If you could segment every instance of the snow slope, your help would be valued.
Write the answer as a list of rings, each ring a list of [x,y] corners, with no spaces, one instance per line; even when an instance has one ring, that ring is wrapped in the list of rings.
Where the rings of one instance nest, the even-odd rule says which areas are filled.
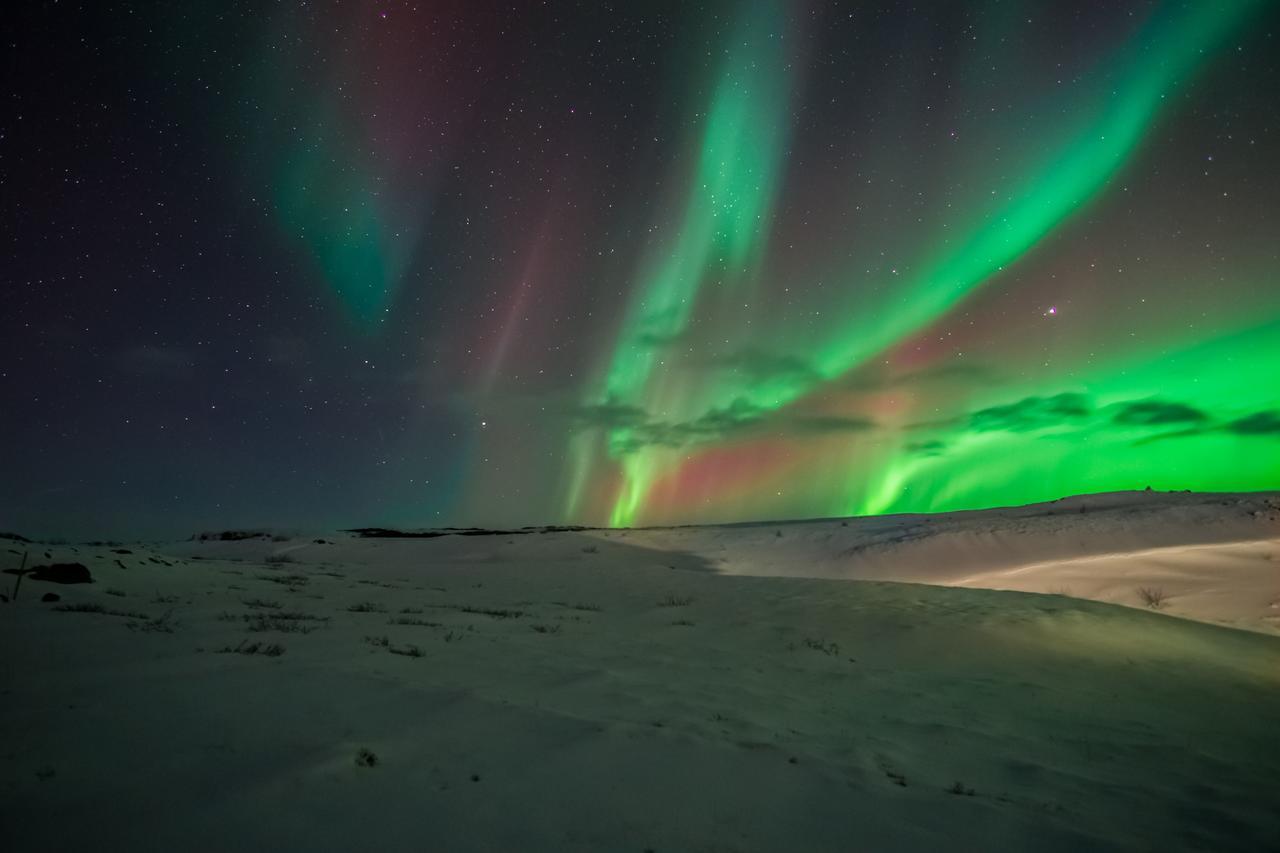
[[[18,602],[0,606],[1,792],[8,850],[439,850],[443,851],[1256,850],[1280,848],[1280,638],[1058,595],[815,577],[761,576],[767,563],[793,574],[879,571],[899,548],[916,581],[928,576],[931,559],[977,583],[979,545],[1013,556],[988,568],[993,584],[1015,567],[1081,581],[1126,570],[1125,587],[1147,571],[1185,569],[1204,546],[1249,563],[1261,518],[1245,514],[1275,498],[1235,495],[1142,510],[1118,498],[1110,522],[1101,510],[1047,515],[1031,509],[968,516],[654,531],[585,532],[379,540],[334,533],[285,541],[193,542],[124,547],[0,544],[6,568],[27,547],[35,560],[81,560],[97,583],[70,587],[26,581]],[[1152,548],[1164,536],[1169,554],[1116,556],[1130,542]],[[252,645],[282,647],[279,656],[223,652]],[[850,532],[865,523],[877,539],[861,548]],[[56,605],[38,601],[47,590],[63,596]]]
[[[1140,589],[1158,590],[1167,596],[1160,609],[1166,613],[1273,633],[1280,631],[1280,493],[1206,495],[1186,493],[1125,492],[1077,497],[1031,506],[931,515],[894,516],[781,523],[640,530],[629,533],[630,540],[650,547],[696,553],[708,559],[717,571],[730,574],[902,581],[1062,594],[1139,607],[1146,606]]]

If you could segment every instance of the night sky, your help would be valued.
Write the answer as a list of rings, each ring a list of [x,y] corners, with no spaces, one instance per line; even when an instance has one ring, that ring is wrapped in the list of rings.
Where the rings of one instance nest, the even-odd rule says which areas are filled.
[[[918,3],[854,2],[227,2],[23,3],[5,20],[0,147],[3,241],[0,359],[0,528],[46,537],[173,536],[232,526],[647,524],[954,510],[1125,488],[1244,490],[1280,487],[1280,3],[1257,0]]]

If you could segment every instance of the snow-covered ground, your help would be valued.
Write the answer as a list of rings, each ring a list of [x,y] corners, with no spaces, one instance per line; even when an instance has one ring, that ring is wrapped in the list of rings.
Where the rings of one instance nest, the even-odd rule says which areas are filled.
[[[18,602],[0,606],[0,796],[8,850],[204,850],[675,851],[1280,849],[1280,641],[1275,629],[1280,582],[1280,499],[1275,495],[1126,495],[1082,497],[1037,507],[929,516],[692,528],[370,540],[333,532],[290,539],[57,547],[0,540],[2,566],[75,560],[91,568],[96,583],[74,587],[24,580]],[[1164,592],[1163,613],[1141,606],[1139,586]],[[1071,597],[958,586],[1060,592],[1129,604],[1123,607]]]

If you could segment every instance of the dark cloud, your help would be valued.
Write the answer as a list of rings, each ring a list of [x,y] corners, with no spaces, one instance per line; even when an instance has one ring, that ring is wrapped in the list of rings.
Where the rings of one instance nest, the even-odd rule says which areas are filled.
[[[1148,433],[1137,438],[1135,443],[1141,444],[1195,436],[1221,429],[1242,435],[1280,434],[1280,411],[1264,411],[1232,422],[1222,427],[1214,426],[1215,418],[1209,413],[1183,402],[1154,399],[1135,400],[1097,409],[1089,396],[1081,393],[1062,393],[1051,396],[1030,396],[1009,404],[984,408],[965,415],[908,425],[905,430],[947,432],[958,428],[978,432],[1033,432],[1063,426],[1087,427],[1092,430],[1108,430],[1132,433],[1136,430],[1144,430]],[[924,455],[938,455],[944,450],[925,439],[907,446],[908,452]],[[1046,437],[1065,437],[1067,433],[1048,433]]]
[[[681,320],[681,305],[671,305],[665,308],[647,311],[637,322],[639,329],[632,340],[634,344],[643,348],[659,348],[673,344],[690,333]]]
[[[698,418],[680,425],[696,433],[705,432],[717,433],[733,430],[759,422],[766,413],[765,409],[742,398],[737,398],[726,407],[712,409]]]
[[[961,413],[957,415],[909,423],[902,425],[901,429],[906,432],[952,431],[965,429],[971,417],[968,413]]]
[[[612,402],[577,408],[572,413],[572,419],[580,429],[602,429],[622,433],[612,437],[612,449],[621,452],[632,452],[650,446],[676,447],[712,441],[738,433],[758,425],[765,411],[743,399],[737,399],[727,407],[714,409],[693,420],[680,422],[653,421],[645,410],[636,406]]]
[[[1093,411],[1092,403],[1086,395],[1075,393],[1064,393],[1049,397],[1032,396],[1007,405],[986,408],[975,412],[970,417],[970,429],[976,432],[1006,431],[1024,432],[1049,428],[1066,424],[1075,424],[1089,417]]]
[[[907,453],[914,455],[928,457],[935,457],[943,455],[948,447],[947,443],[940,440],[928,440],[930,441],[914,442],[908,443],[905,449]]]
[[[716,360],[718,366],[741,373],[753,381],[759,382],[777,380],[788,380],[813,382],[821,379],[820,373],[807,361],[799,357],[782,353],[777,353],[755,348],[746,348]]]
[[[571,416],[578,425],[584,428],[619,429],[631,428],[644,425],[648,420],[648,415],[643,408],[611,402],[606,402],[601,404],[581,407],[573,411]]]
[[[650,420],[646,412],[638,407],[610,403],[576,409],[573,418],[581,428],[604,428],[621,433],[612,437],[612,448],[619,452],[634,452],[647,447],[680,447],[707,444],[765,432],[823,434],[866,431],[875,427],[874,422],[863,418],[834,415],[786,414],[758,406],[740,397],[726,406],[712,409],[695,419],[675,422]]]
[[[1179,429],[1171,431],[1163,432],[1141,438],[1133,442],[1135,446],[1149,444],[1168,440],[1195,437],[1210,432],[1208,429],[1197,427],[1189,427],[1191,428]]]
[[[1113,418],[1114,423],[1125,426],[1153,426],[1199,424],[1208,420],[1208,416],[1203,412],[1184,403],[1156,400],[1149,400],[1123,404]]]
[[[648,445],[675,447],[708,443],[733,437],[758,428],[764,420],[767,411],[739,397],[725,407],[710,410],[696,419],[680,422],[650,422],[633,431],[631,438],[633,450]]]
[[[1139,440],[1140,444],[1166,440],[1193,437],[1218,432],[1225,432],[1240,436],[1280,436],[1280,411],[1272,410],[1258,412],[1215,427],[1209,425],[1210,416],[1191,407],[1178,404],[1166,404],[1164,409],[1156,413],[1155,420],[1147,422],[1152,425],[1179,424],[1190,424],[1186,428],[1165,432]],[[1188,410],[1184,414],[1185,420],[1165,420],[1161,418],[1175,418],[1180,408]]]
[[[657,349],[673,345],[689,337],[688,330],[674,333],[642,332],[636,336],[635,343],[640,347],[647,349]]]
[[[779,421],[782,425],[791,427],[801,431],[816,433],[855,432],[863,431],[872,429],[876,426],[875,422],[864,418],[848,417],[832,415],[812,415],[810,416],[795,416]]]
[[[1239,435],[1280,435],[1280,411],[1271,410],[1256,413],[1231,422],[1224,427],[1229,431]]]

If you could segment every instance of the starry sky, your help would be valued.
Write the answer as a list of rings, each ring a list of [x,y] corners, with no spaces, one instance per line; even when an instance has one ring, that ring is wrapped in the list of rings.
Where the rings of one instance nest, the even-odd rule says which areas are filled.
[[[737,0],[718,2],[298,2],[26,3],[7,21],[0,136],[3,249],[0,339],[0,528],[42,536],[171,536],[231,526],[661,524],[956,510],[1123,488],[1246,490],[1280,488],[1280,3],[1273,0],[910,3]]]

